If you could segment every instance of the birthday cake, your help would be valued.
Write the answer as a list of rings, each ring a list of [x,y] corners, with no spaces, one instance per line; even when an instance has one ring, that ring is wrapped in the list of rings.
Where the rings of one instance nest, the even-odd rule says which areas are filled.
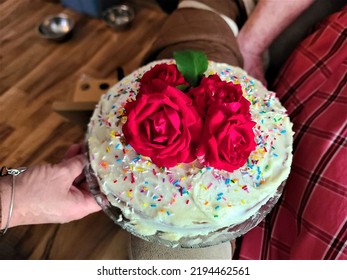
[[[140,68],[124,78],[101,97],[88,126],[87,139],[90,165],[102,193],[110,204],[120,210],[121,214],[117,219],[126,229],[140,236],[151,236],[156,235],[165,240],[177,242],[182,238],[193,238],[197,236],[206,236],[242,223],[258,214],[262,207],[278,193],[278,188],[288,177],[292,160],[292,144],[293,138],[292,125],[274,92],[270,92],[258,81],[250,77],[242,69],[225,64],[208,61],[201,77],[190,77],[175,59],[154,62]]]

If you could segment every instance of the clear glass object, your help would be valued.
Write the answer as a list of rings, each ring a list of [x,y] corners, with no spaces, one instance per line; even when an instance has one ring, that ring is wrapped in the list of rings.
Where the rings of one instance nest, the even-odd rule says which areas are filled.
[[[228,227],[222,228],[215,232],[211,232],[207,235],[199,235],[187,237],[183,237],[176,241],[170,241],[162,237],[160,232],[157,231],[154,235],[145,236],[138,233],[127,218],[123,215],[121,210],[110,203],[107,198],[100,189],[96,175],[92,169],[90,162],[88,161],[85,171],[86,178],[90,191],[104,212],[118,225],[132,234],[147,241],[161,244],[169,247],[178,248],[201,248],[215,245],[232,240],[243,235],[260,223],[276,204],[282,193],[285,182],[282,183],[278,188],[276,194],[263,205],[256,214],[239,224]]]

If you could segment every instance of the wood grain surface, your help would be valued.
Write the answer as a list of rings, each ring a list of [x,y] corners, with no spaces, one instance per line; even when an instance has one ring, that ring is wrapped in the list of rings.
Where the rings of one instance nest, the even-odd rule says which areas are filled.
[[[166,16],[152,1],[132,1],[136,11],[135,21],[128,31],[115,33],[101,20],[82,15],[61,6],[58,1],[28,0],[17,1],[13,0],[1,0],[0,5],[0,155],[0,165],[13,166],[30,166],[46,162],[51,163],[59,162],[70,145],[83,141],[85,125],[77,125],[51,109],[54,102],[71,101],[77,81],[85,78],[100,79],[116,79],[117,67],[122,67],[126,75],[139,66],[144,55],[149,48]],[[75,222],[61,225],[42,225],[11,228],[6,235],[0,238],[0,259],[126,259],[128,234],[115,225],[102,211]],[[73,17],[76,22],[76,27],[71,40],[61,43],[52,42],[39,37],[35,28],[44,17],[58,12],[63,12]]]

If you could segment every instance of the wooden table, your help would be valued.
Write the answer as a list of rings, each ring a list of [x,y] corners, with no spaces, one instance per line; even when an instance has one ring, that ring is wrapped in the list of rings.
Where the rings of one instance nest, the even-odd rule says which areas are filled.
[[[126,75],[139,66],[144,55],[149,48],[166,16],[152,1],[133,1],[136,9],[136,17],[131,29],[117,34],[106,26],[102,20],[89,17],[64,8],[56,1],[30,0],[1,0],[0,5],[0,132],[0,165],[16,166],[29,166],[45,162],[54,163],[59,162],[69,145],[82,141],[86,125],[78,125],[66,119],[52,109],[53,102],[65,102],[71,100],[77,82],[83,78],[104,79],[116,78],[117,67],[122,67]],[[11,228],[4,237],[0,237],[0,259],[127,259],[126,251],[128,234],[115,225],[104,213],[100,212],[78,221],[62,225],[42,225]],[[72,16],[76,22],[76,28],[72,38],[65,43],[57,43],[40,38],[36,32],[36,26],[46,15],[63,12]]]

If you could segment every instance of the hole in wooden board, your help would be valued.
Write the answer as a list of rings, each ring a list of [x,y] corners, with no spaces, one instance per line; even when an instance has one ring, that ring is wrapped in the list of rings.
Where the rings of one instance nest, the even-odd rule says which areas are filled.
[[[91,86],[87,83],[83,83],[83,85],[82,83],[80,87],[81,89],[81,90],[85,91],[89,89],[90,87]]]
[[[99,86],[99,87],[101,90],[105,90],[109,88],[109,84],[107,83],[101,83]]]

